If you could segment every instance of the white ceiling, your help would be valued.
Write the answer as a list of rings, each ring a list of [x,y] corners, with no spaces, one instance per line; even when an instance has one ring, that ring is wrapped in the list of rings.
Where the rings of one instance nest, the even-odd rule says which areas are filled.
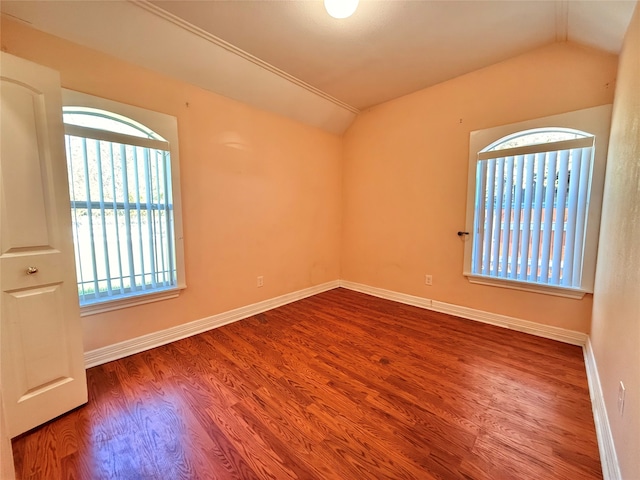
[[[155,5],[213,34],[356,108],[361,109],[398,97],[556,41],[575,41],[613,52],[618,52],[635,2],[595,1],[484,1],[400,1],[362,0],[356,13],[348,19],[337,20],[327,15],[321,1],[175,1],[155,0]]]
[[[344,131],[359,110],[404,95],[553,42],[572,41],[615,53],[619,51],[636,2],[612,0],[361,0],[357,12],[349,19],[337,20],[327,15],[321,0],[133,1],[1,1],[2,12],[27,22],[36,28],[172,76],[213,91],[336,133]]]

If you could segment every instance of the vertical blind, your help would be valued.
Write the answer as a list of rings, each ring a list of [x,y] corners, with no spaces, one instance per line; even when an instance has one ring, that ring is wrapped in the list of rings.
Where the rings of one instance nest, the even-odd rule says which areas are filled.
[[[476,185],[472,265],[472,274],[564,287],[580,288],[581,272],[587,220],[588,195],[591,177],[594,137],[576,139],[514,148],[479,152],[476,170]]]
[[[161,140],[143,138],[66,124],[66,144],[78,286],[81,305],[174,287],[178,282],[173,241],[174,232],[170,157],[168,143]]]

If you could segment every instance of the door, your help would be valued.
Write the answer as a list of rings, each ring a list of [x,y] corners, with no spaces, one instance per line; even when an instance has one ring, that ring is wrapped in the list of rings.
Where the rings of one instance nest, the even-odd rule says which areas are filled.
[[[0,286],[1,364],[0,371],[8,435],[13,437],[87,402],[87,392],[75,271],[62,116],[60,81],[57,72],[2,52],[0,59]]]

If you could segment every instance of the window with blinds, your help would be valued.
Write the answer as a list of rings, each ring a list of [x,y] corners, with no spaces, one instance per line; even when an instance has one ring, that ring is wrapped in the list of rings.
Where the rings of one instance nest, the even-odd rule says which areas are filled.
[[[169,142],[145,125],[116,113],[89,107],[64,107],[63,113],[71,205],[78,289],[81,306],[88,306],[111,301],[174,290],[178,287],[178,264],[176,256],[176,222],[173,193],[172,160]]]
[[[566,129],[549,130],[539,129],[514,134],[500,140],[478,153],[476,167],[476,183],[471,274],[559,287],[580,288],[594,147],[594,136]]]
[[[471,283],[578,299],[594,291],[596,259],[612,105],[602,105],[585,109],[472,131],[469,136],[469,161],[465,229],[466,235],[460,236],[464,249],[464,275]]]

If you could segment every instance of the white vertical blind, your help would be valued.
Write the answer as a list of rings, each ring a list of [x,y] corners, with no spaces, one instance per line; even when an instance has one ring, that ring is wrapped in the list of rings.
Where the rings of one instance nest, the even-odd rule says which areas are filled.
[[[89,243],[90,253],[91,269],[95,272],[97,271],[96,248],[96,240],[94,232],[93,211],[93,205],[91,201],[91,184],[90,180],[92,176],[90,170],[88,159],[89,158],[86,138],[80,138],[82,145],[82,150],[81,150],[84,169],[85,197],[86,214],[89,219],[88,226],[89,238],[89,242],[83,242],[83,244]],[[99,291],[98,276],[94,275],[89,277],[89,281],[93,283],[93,287],[94,291]],[[83,298],[85,293],[83,289]]]
[[[486,196],[482,194],[482,199],[484,199],[483,208],[486,208],[484,233],[483,237],[484,241],[481,245],[482,253],[482,274],[486,275],[490,275],[490,261],[492,254],[491,249],[493,245],[492,236],[494,217],[494,209],[495,173],[496,159],[492,160],[488,160],[487,177],[485,185],[487,189]]]
[[[496,160],[496,174],[495,179],[496,187],[495,200],[493,203],[494,212],[493,231],[490,262],[491,268],[491,274],[494,276],[499,276],[499,267],[500,249],[502,245],[500,241],[501,237],[503,211],[504,171],[504,158],[500,158]]]
[[[534,281],[538,278],[540,255],[540,240],[542,224],[544,181],[546,153],[538,153],[535,158],[536,166],[536,170],[534,180],[535,189],[532,210],[533,221],[531,229],[532,235],[531,256],[527,260],[529,267],[529,272],[527,276],[527,280]]]
[[[530,253],[531,223],[531,218],[533,201],[535,158],[533,154],[526,155],[527,169],[526,181],[522,188],[525,199],[522,207],[523,223],[522,225],[523,231],[520,255],[518,259],[520,266],[520,271],[518,277],[519,280],[524,281],[528,280],[528,261]]]
[[[515,193],[513,215],[512,237],[510,263],[511,269],[509,273],[509,278],[516,279],[521,268],[521,264],[520,259],[521,245],[520,241],[523,222],[521,220],[523,210],[522,206],[523,198],[523,188],[522,188],[524,172],[524,158],[522,154],[515,157],[514,163],[516,171],[516,177],[514,187]]]
[[[120,144],[121,170],[123,189],[122,195],[123,201],[123,207],[125,219],[124,223],[126,231],[126,244],[127,258],[129,270],[129,279],[128,287],[131,288],[136,285],[135,276],[135,269],[133,245],[131,223],[131,215],[129,197],[129,190],[126,148],[124,144]]]
[[[97,175],[98,197],[99,202],[101,226],[101,231],[104,232],[102,236],[102,246],[104,254],[103,261],[105,270],[106,284],[107,291],[110,296],[112,293],[112,289],[108,243],[108,237],[109,237],[106,226],[106,217],[104,195],[104,184],[102,166],[101,144],[99,140],[95,140],[94,146],[95,150],[95,155]],[[104,288],[103,284],[98,286]]]
[[[146,290],[147,286],[146,282],[144,250],[142,226],[141,193],[138,157],[138,148],[133,145],[130,149],[132,153],[133,163],[133,176],[135,187],[134,195],[136,208],[135,213],[138,241],[136,246],[137,248],[137,253],[139,273],[141,280],[139,283],[141,289]]]
[[[485,221],[486,208],[480,208],[485,204],[486,178],[487,162],[480,162],[477,164],[476,181],[477,188],[476,188],[474,205],[476,214],[474,218],[473,252],[472,263],[472,270],[478,272],[482,272],[482,250]]]
[[[504,175],[505,180],[504,199],[504,207],[502,231],[501,246],[501,258],[500,265],[498,269],[501,273],[501,277],[507,277],[514,266],[509,264],[508,260],[509,256],[509,251],[512,247],[513,237],[513,232],[511,224],[513,201],[512,197],[513,193],[514,185],[513,181],[514,177],[514,158],[511,156],[506,159],[506,167]]]
[[[587,197],[593,153],[593,137],[584,137],[579,139],[487,151],[478,154],[476,175],[475,216],[472,261],[472,274],[511,279],[556,286],[579,287],[586,225]]]
[[[549,273],[549,262],[551,253],[552,225],[553,217],[556,210],[555,200],[557,187],[555,181],[557,174],[557,151],[553,151],[547,153],[547,161],[545,167],[543,187],[545,191],[544,196],[544,202],[541,208],[543,214],[542,218],[543,222],[543,226],[540,233],[542,242],[541,257],[539,264],[539,273],[541,283],[548,283]]]
[[[568,208],[567,201],[567,191],[569,187],[568,181],[569,173],[569,162],[570,150],[563,150],[559,152],[559,160],[557,176],[556,199],[556,205],[563,207],[561,208],[555,208],[555,213],[551,262],[551,283],[555,285],[561,284],[560,279],[564,247],[565,227],[565,219]]]
[[[114,215],[115,219],[115,231],[113,232],[116,242],[116,248],[118,263],[117,262],[118,271],[122,280],[123,265],[122,260],[122,251],[120,239],[120,223],[117,217],[117,201],[118,191],[116,188],[116,182],[112,180],[112,190],[111,194],[112,198],[112,202],[111,207],[116,214]],[[114,153],[114,144],[109,141],[109,152],[111,168],[111,175],[112,179],[115,179],[115,169],[116,159]],[[121,280],[118,285],[120,294],[124,294],[124,286]]]
[[[579,187],[577,207],[576,224],[574,238],[568,240],[573,242],[574,246],[573,265],[573,283],[580,282],[579,278],[581,270],[581,266],[583,255],[585,234],[586,230],[586,216],[587,214],[589,183],[591,175],[592,155],[592,148],[583,148],[580,157],[581,161]],[[576,162],[578,157],[579,149],[576,149]]]
[[[173,231],[173,208],[171,190],[171,164],[167,142],[118,134],[106,133],[83,127],[74,126],[67,131],[66,140],[79,295],[82,305],[176,286],[177,277]]]

